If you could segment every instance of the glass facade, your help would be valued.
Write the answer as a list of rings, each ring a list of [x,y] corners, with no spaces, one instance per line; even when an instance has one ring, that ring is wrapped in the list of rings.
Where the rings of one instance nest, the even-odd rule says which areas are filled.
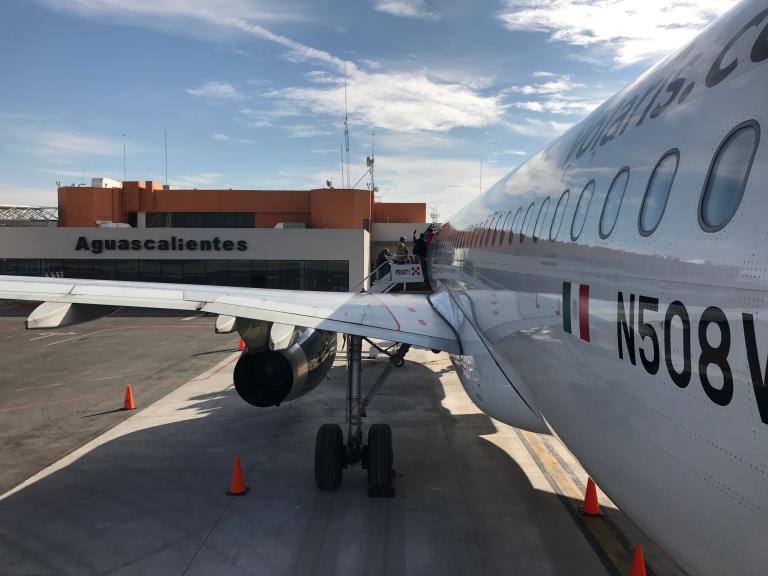
[[[146,227],[151,228],[255,228],[255,213],[225,212],[163,212],[153,213],[147,212],[146,217]]]
[[[36,276],[152,282],[179,283],[244,287],[347,292],[349,288],[349,261],[277,260],[178,260],[40,259],[0,259],[0,275]]]

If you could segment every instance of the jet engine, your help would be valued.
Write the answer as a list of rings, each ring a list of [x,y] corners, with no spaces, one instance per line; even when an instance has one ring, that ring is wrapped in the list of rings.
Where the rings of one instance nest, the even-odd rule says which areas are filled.
[[[277,406],[283,402],[293,400],[313,390],[326,376],[335,358],[337,347],[337,335],[333,332],[298,327],[294,329],[291,343],[278,351],[274,346],[253,351],[246,348],[236,364],[234,372],[234,385],[241,398],[250,404],[261,407]]]

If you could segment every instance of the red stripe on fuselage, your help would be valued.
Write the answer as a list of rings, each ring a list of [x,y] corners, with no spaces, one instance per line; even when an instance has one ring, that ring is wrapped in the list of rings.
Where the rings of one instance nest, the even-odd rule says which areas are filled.
[[[589,286],[582,284],[579,288],[579,321],[580,335],[581,339],[588,342],[590,341],[589,326]]]

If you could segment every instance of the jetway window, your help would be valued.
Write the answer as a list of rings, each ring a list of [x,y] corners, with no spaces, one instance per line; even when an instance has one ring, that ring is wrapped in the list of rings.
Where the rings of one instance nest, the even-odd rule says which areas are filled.
[[[606,239],[612,232],[616,223],[629,178],[629,167],[623,167],[616,176],[613,181],[606,196],[600,220],[599,227],[600,238]]]
[[[564,215],[565,209],[567,205],[569,197],[569,190],[565,190],[561,196],[556,207],[549,233],[549,239],[554,241],[557,237],[561,227]]]
[[[532,223],[533,219],[533,215],[535,204],[531,203],[528,208],[525,214],[521,228],[520,236],[520,242],[524,242],[525,236],[529,234],[530,230],[529,229]]]
[[[574,242],[578,239],[583,229],[591,202],[595,186],[595,181],[591,180],[583,189],[578,201],[571,227],[571,238]]]
[[[710,166],[699,207],[699,223],[706,232],[714,232],[723,228],[734,216],[741,201],[759,143],[759,125],[754,121],[748,121],[736,127],[726,138],[720,146]]]
[[[533,241],[536,242],[540,235],[545,223],[549,207],[550,202],[550,198],[548,196],[544,201],[540,207],[536,220],[533,233]]]
[[[676,148],[667,152],[656,165],[649,181],[642,203],[638,223],[640,232],[644,237],[652,234],[659,224],[664,213],[679,163],[679,152]]]

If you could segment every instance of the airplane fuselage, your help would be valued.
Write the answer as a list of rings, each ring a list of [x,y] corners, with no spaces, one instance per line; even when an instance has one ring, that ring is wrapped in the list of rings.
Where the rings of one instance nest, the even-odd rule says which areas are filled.
[[[744,2],[609,101],[541,153],[511,173],[444,225],[430,252],[431,275],[437,288],[436,302],[460,333],[464,354],[453,357],[468,393],[481,408],[500,420],[532,430],[553,432],[562,438],[605,492],[685,568],[695,574],[759,574],[768,566],[768,350],[768,133],[768,4],[764,1]]]

